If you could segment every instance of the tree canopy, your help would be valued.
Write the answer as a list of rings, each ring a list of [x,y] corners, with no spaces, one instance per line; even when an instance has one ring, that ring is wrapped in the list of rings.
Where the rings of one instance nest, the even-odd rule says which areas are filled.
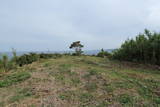
[[[113,55],[113,58],[121,60],[132,61],[136,62],[140,62],[154,64],[160,65],[160,33],[154,32],[148,31],[150,30],[145,29],[144,33],[140,33],[135,39],[129,39],[124,42],[121,46],[121,48],[116,50]]]
[[[70,46],[69,48],[72,49],[76,50],[75,51],[76,56],[77,55],[81,55],[83,53],[82,49],[84,46],[79,42],[81,41],[75,41],[77,42],[73,42]]]

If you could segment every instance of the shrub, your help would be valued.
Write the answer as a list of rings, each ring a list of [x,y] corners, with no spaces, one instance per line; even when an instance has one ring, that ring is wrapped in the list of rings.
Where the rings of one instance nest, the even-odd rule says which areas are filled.
[[[53,54],[49,53],[42,53],[38,55],[41,56],[39,57],[45,59],[52,58],[58,58],[62,57],[62,55],[58,53]]]
[[[14,69],[14,63],[11,61],[9,59],[7,55],[3,55],[1,59],[0,60],[0,68],[5,72],[6,72],[12,69],[13,67]]]
[[[101,50],[97,55],[97,57],[104,57],[102,58],[106,57],[110,57],[111,55],[109,52],[105,51],[102,49]]]
[[[38,60],[39,59],[39,55],[35,53],[28,53],[30,54],[25,54],[17,58],[17,61],[16,61],[19,66],[22,66],[26,64],[31,64],[33,62]]]

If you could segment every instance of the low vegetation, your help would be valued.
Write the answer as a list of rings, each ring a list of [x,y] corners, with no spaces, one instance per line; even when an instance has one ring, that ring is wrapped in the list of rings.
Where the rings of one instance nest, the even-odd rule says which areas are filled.
[[[156,107],[160,106],[160,91],[159,93],[160,85],[160,78],[159,71],[151,68],[144,65],[134,65],[130,66],[130,64],[123,63],[116,61],[109,60],[108,57],[104,58],[93,56],[65,56],[67,55],[56,58],[42,59],[31,64],[20,67],[11,71],[7,73],[1,74],[0,79],[0,106],[4,107],[7,106],[24,107],[22,106],[33,107],[47,106],[54,107],[91,107],[113,107],[111,106],[122,107]]]

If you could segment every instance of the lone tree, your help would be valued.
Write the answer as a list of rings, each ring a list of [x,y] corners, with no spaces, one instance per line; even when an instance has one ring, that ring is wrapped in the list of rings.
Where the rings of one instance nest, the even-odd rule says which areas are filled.
[[[77,42],[73,42],[69,48],[72,49],[76,50],[75,51],[75,55],[81,55],[83,53],[82,49],[84,46],[79,42],[81,41],[75,41]]]

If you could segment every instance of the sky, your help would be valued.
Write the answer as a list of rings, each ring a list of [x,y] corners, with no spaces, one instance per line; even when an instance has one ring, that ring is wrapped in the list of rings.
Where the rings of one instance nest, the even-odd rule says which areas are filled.
[[[133,38],[141,32],[143,33],[144,29],[146,28],[152,31],[160,32],[160,0],[0,0],[0,51],[10,51],[12,47],[19,51],[62,51],[69,50],[69,46],[72,42],[76,41],[80,41],[84,46],[84,50],[94,50],[103,48],[106,49],[112,49],[119,48],[124,41],[129,38]]]

